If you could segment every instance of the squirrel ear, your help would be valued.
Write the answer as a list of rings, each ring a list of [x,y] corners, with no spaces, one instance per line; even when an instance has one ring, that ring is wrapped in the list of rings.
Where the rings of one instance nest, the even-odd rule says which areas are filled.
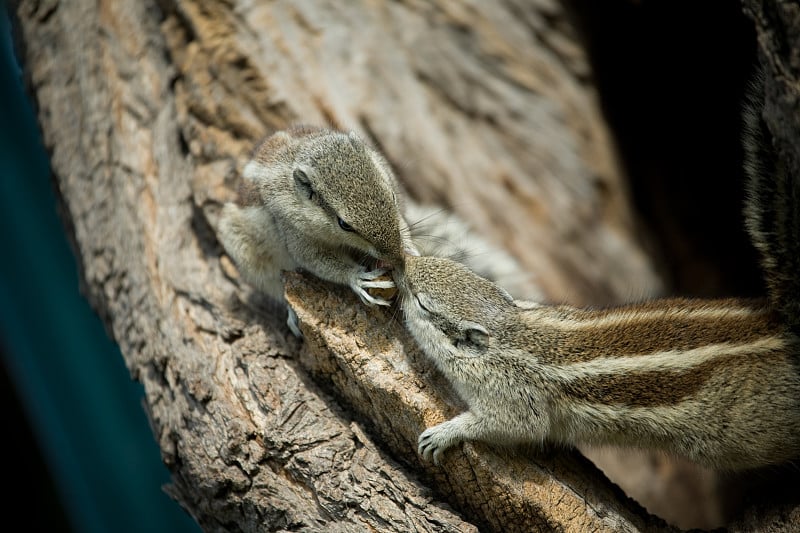
[[[429,313],[434,311],[435,304],[433,300],[429,298],[427,294],[422,292],[418,292],[420,293],[415,294],[416,299],[420,307],[425,311],[429,312]]]
[[[508,291],[503,288],[499,286],[498,287],[502,295],[508,302],[513,303],[514,299]]]
[[[481,325],[477,323],[469,321],[462,321],[461,328],[467,341],[477,347],[484,348],[488,346],[490,337],[488,331]]]
[[[304,186],[310,186],[310,181],[306,173],[300,168],[295,168],[293,171],[293,177],[295,181]]]
[[[310,200],[314,200],[315,193],[307,174],[300,168],[295,168],[293,172],[293,176],[296,188],[299,194],[306,196]]]

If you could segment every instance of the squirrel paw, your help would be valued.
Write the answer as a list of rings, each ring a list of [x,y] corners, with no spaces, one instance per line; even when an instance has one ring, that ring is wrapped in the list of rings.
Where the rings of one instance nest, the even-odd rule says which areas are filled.
[[[373,288],[395,288],[394,282],[389,280],[373,281],[377,278],[387,273],[387,269],[376,269],[371,271],[361,270],[357,271],[350,282],[350,286],[355,293],[359,296],[363,303],[370,305],[379,305],[390,306],[392,302],[381,297],[377,297],[370,294],[366,289]]]
[[[458,433],[448,421],[425,430],[418,438],[418,453],[427,461],[433,460],[434,464],[438,466],[443,452],[449,448],[459,443],[462,439]]]

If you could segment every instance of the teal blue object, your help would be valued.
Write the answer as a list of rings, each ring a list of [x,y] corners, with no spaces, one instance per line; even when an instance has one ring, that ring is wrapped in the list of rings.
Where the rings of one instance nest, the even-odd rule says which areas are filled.
[[[109,339],[101,323],[79,291],[76,263],[57,213],[47,154],[43,148],[31,104],[24,93],[20,70],[12,51],[9,20],[4,9],[0,16],[0,194],[0,251],[0,347],[5,365],[69,519],[70,530],[83,533],[106,532],[197,532],[201,529],[181,507],[164,493],[162,486],[170,480],[144,412],[142,387],[131,379],[117,346]],[[24,516],[17,510],[6,509],[24,521]]]

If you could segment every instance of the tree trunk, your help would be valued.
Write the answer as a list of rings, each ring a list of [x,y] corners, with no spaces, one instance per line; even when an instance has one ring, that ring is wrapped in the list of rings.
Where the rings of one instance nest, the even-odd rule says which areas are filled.
[[[254,143],[266,133],[296,123],[329,124],[360,131],[386,154],[412,198],[452,208],[488,239],[504,246],[532,273],[546,296],[578,304],[619,302],[631,294],[656,296],[662,283],[643,248],[610,134],[599,109],[587,56],[567,7],[550,1],[518,2],[213,1],[20,0],[16,6],[29,81],[83,277],[84,291],[118,343],[133,378],[143,383],[153,431],[172,476],[171,494],[205,530],[446,531],[486,530],[665,531],[673,529],[628,498],[577,452],[561,450],[504,452],[469,443],[439,468],[422,462],[415,453],[419,431],[455,412],[457,401],[407,337],[395,310],[367,309],[348,291],[301,275],[287,274],[287,297],[304,325],[305,341],[291,338],[276,307],[241,282],[214,235],[220,206],[234,196],[235,182]],[[799,48],[796,5],[784,1],[767,11],[758,1],[747,2],[769,61],[773,102],[793,94],[791,127],[797,128],[798,57],[788,53]],[[800,520],[797,510],[754,508],[736,530],[769,524],[777,531]],[[791,162],[800,169],[796,142]]]

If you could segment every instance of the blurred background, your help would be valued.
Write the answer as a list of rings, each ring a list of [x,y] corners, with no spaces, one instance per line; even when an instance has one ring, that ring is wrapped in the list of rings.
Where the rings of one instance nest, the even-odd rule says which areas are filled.
[[[24,521],[24,530],[59,532],[200,532],[194,520],[161,489],[170,480],[143,408],[141,386],[132,381],[119,350],[106,333],[101,322],[80,293],[76,262],[59,219],[47,153],[43,147],[32,104],[24,90],[21,68],[13,52],[10,18],[4,4],[0,4],[0,101],[0,211],[2,260],[0,264],[0,350],[3,364],[0,387],[7,438],[4,449],[11,474],[5,477],[4,509]]]

